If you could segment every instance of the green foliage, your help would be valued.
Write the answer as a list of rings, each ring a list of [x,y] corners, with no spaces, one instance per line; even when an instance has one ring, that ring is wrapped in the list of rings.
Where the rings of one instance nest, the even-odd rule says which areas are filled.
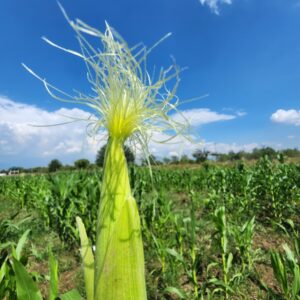
[[[49,300],[54,300],[57,298],[58,294],[58,263],[53,254],[51,249],[49,249],[49,259],[50,275],[50,279],[49,296]]]
[[[18,216],[19,212],[18,212],[6,219],[4,219],[0,221],[0,245],[6,242],[7,241],[13,240],[20,230],[20,227],[25,224],[32,219],[31,218],[30,216],[25,217],[15,222],[15,218]]]
[[[231,151],[228,153],[216,153],[212,154],[217,158],[217,160],[221,162],[230,161],[235,161],[244,159],[249,160],[258,160],[264,158],[266,155],[269,159],[273,160],[279,157],[279,155],[282,155],[282,158],[286,157],[293,158],[299,158],[300,156],[300,150],[296,149],[297,148],[291,149],[285,149],[280,151],[276,151],[276,150],[270,147],[265,147],[261,148],[255,148],[250,152],[241,151],[237,152]]]
[[[251,218],[253,219],[247,221],[241,226],[232,226],[231,230],[230,230],[232,235],[233,235],[236,245],[236,249],[237,253],[236,254],[241,261],[242,265],[242,270],[243,272],[247,271],[251,272],[252,268],[253,270],[254,261],[257,255],[257,251],[253,251],[252,247],[253,245],[253,240],[255,224],[255,217]]]
[[[1,299],[30,299],[30,293],[34,294],[33,299],[41,299],[43,298],[38,298],[39,294],[32,284],[32,280],[29,274],[25,270],[25,266],[29,257],[23,255],[22,251],[28,236],[30,230],[26,230],[23,234],[17,243],[12,242],[8,241],[0,244],[0,249],[1,253],[0,260],[1,264],[0,271],[0,295]]]
[[[197,163],[202,163],[206,161],[208,157],[209,153],[208,151],[197,149],[199,150],[197,150],[192,154],[195,159]]]
[[[82,298],[78,291],[76,290],[72,290],[64,294],[59,297],[60,299],[61,300],[82,300]]]
[[[278,252],[272,251],[271,254],[271,261],[274,274],[278,282],[281,289],[282,294],[284,295],[285,299],[300,299],[300,265],[299,261],[295,256],[294,252],[291,250],[287,244],[282,247],[284,247],[284,255]]]
[[[223,278],[219,279],[215,277],[211,278],[209,281],[210,284],[213,284],[217,287],[213,289],[213,294],[220,292],[224,292],[225,299],[229,299],[229,296],[234,293],[233,286],[237,278],[242,275],[239,273],[232,274],[233,260],[233,255],[228,246],[228,240],[229,230],[226,219],[225,208],[224,206],[219,207],[214,213],[214,221],[217,232],[219,236],[217,240],[221,251],[221,263],[223,274]],[[215,265],[219,262],[217,262],[213,265]]]
[[[36,282],[33,278],[33,274],[27,271],[26,266],[29,257],[23,254],[23,250],[30,230],[26,230],[21,237],[16,245],[12,242],[7,242],[0,245],[1,254],[0,259],[1,264],[0,267],[0,299],[21,300],[43,300],[41,292],[38,287]],[[60,299],[82,299],[78,292],[74,290],[59,296],[58,291],[58,262],[54,257],[51,250],[49,250],[50,285],[49,286],[49,300]]]
[[[277,223],[290,237],[289,247],[294,254],[295,259],[299,264],[299,221],[296,217],[299,211],[300,187],[300,167],[295,165],[263,158],[250,167],[240,162],[231,167],[221,167],[213,164],[206,168],[185,169],[173,168],[153,168],[152,183],[149,177],[149,169],[140,167],[131,167],[131,186],[139,207],[144,244],[147,272],[148,299],[197,299],[212,299],[234,298],[247,299],[243,289],[251,278],[260,280],[256,270],[257,259],[262,259],[253,245],[255,234],[261,228]],[[91,245],[95,245],[96,215],[99,197],[100,199],[102,171],[83,170],[74,172],[61,172],[47,175],[0,178],[0,194],[16,204],[38,212],[45,227],[49,227],[57,232],[66,247],[79,247],[79,234],[76,227],[76,216],[80,216],[84,222],[87,235],[91,240]],[[6,282],[6,291],[14,286],[15,276],[7,283],[6,269],[14,274],[7,255],[12,244],[5,245],[7,241],[14,239],[19,231],[13,226],[20,224],[16,217],[9,220],[1,221],[0,231],[7,237],[1,240],[3,248],[1,263],[6,262],[0,269],[0,285]],[[287,286],[290,294],[294,279],[294,268],[284,252],[280,258],[273,257],[273,265],[278,264],[281,258],[287,274]],[[26,266],[26,260],[21,256],[21,262]],[[273,295],[270,290],[261,292]],[[285,293],[282,286],[282,298]],[[271,265],[270,256],[267,263]]]
[[[85,288],[87,296],[87,300],[93,300],[94,298],[94,266],[95,268],[94,261],[94,256],[92,251],[92,247],[86,233],[85,227],[80,217],[76,217],[76,220],[81,242],[81,255],[83,263],[85,282]]]
[[[16,281],[16,283],[17,299],[22,300],[42,300],[42,297],[40,292],[34,282],[30,276],[27,272],[24,266],[18,260],[13,257],[12,260],[12,264],[15,275]]]
[[[90,163],[88,159],[78,159],[80,160],[76,160],[74,163],[74,164],[77,169],[84,169],[89,168],[87,167],[91,164]]]
[[[104,163],[106,147],[107,147],[107,144],[101,147],[101,148],[97,153],[96,157],[96,161],[95,162],[97,166],[102,167],[103,167]],[[134,154],[128,145],[124,145],[124,150],[127,163],[130,164],[135,162],[135,158]]]
[[[51,172],[55,172],[62,168],[62,164],[58,159],[55,159],[51,160],[51,161],[48,166],[48,171]]]

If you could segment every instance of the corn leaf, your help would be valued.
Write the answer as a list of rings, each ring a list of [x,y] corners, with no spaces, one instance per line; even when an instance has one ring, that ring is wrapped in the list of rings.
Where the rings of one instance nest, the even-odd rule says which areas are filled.
[[[20,300],[42,300],[42,298],[41,294],[33,280],[27,272],[25,268],[17,259],[13,257],[12,259],[13,261],[13,269],[16,277],[17,295],[17,299]]]
[[[2,264],[0,270],[0,285],[6,273],[6,267],[7,269],[6,263],[7,259],[5,259]]]
[[[54,257],[52,251],[50,251],[49,256],[50,275],[49,300],[54,300],[57,298],[58,294],[58,263],[56,259]]]
[[[181,290],[175,287],[167,287],[165,290],[165,292],[172,294],[174,294],[180,298],[181,299],[187,299],[187,297],[185,293]]]
[[[94,258],[92,250],[91,245],[87,236],[86,232],[85,227],[80,217],[76,217],[77,227],[78,227],[81,243],[81,254],[83,262],[84,272],[85,284],[86,288],[87,300],[93,300],[94,298]]]
[[[295,265],[293,271],[294,279],[292,285],[292,294],[295,299],[297,295],[300,296],[300,269],[299,265]]]
[[[59,297],[62,300],[82,300],[82,298],[78,291],[74,289],[64,294]]]
[[[279,282],[284,293],[287,293],[288,287],[288,282],[286,268],[284,264],[283,258],[282,258],[281,254],[280,254],[276,252],[271,252],[271,262],[273,269],[274,274],[278,282]]]
[[[28,228],[28,231],[27,229],[19,240],[16,248],[16,259],[19,260],[20,260],[21,256],[21,252],[27,239],[28,233],[29,235],[30,230]]]

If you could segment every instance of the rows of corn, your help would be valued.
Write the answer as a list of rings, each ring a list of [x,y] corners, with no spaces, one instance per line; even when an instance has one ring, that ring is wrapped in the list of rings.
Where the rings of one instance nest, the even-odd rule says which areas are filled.
[[[151,181],[148,168],[134,167],[129,168],[132,192],[137,202],[140,214],[146,266],[146,282],[148,299],[225,299],[281,299],[299,299],[299,256],[300,240],[299,236],[300,188],[300,166],[279,162],[272,162],[265,157],[253,166],[246,166],[242,163],[229,167],[210,165],[194,169],[164,168],[153,168],[153,175]],[[101,191],[102,171],[83,171],[29,176],[19,176],[0,179],[0,196],[30,210],[37,211],[45,227],[55,230],[67,247],[77,249],[79,245],[79,235],[76,225],[76,216],[80,216],[93,245],[96,243],[97,211]],[[287,244],[275,249],[262,246],[259,242],[263,235],[282,235]],[[263,268],[273,268],[273,277],[278,283],[277,289],[268,283],[259,271]],[[293,257],[294,265],[290,262]]]

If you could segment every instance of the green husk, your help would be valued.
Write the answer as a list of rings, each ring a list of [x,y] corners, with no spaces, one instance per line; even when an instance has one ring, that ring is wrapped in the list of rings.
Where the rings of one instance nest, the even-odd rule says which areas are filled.
[[[144,263],[144,255],[141,234],[139,214],[135,200],[132,196],[129,181],[128,170],[123,148],[123,139],[110,138],[106,153],[101,197],[98,217],[95,262],[95,299],[116,300],[147,300],[146,292]]]

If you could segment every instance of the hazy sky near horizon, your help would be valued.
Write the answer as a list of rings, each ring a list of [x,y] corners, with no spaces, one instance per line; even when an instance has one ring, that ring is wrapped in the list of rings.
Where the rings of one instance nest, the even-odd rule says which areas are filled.
[[[150,150],[155,156],[160,157],[183,153],[191,154],[196,148],[203,147],[211,151],[225,152],[243,150],[250,151],[256,147],[270,146],[277,149],[300,146],[300,0],[294,0],[126,0],[98,1],[94,0],[74,1],[60,0],[71,19],[79,18],[91,26],[104,30],[106,21],[120,33],[130,46],[141,42],[150,47],[162,37],[171,31],[171,36],[158,46],[150,55],[148,65],[167,68],[175,57],[177,65],[188,68],[181,74],[181,81],[177,94],[181,100],[204,95],[209,95],[202,99],[184,104],[181,108],[200,138],[201,144],[167,145],[150,143]],[[104,141],[87,137],[84,121],[62,126],[37,128],[29,124],[53,124],[67,121],[63,116],[86,117],[90,114],[83,107],[65,104],[52,99],[41,84],[21,66],[23,62],[56,86],[68,92],[74,90],[89,91],[84,63],[80,59],[50,46],[40,38],[44,36],[64,47],[79,50],[75,35],[63,16],[55,0],[29,0],[25,1],[1,0],[0,16],[0,169],[15,166],[29,167],[48,164],[51,159],[58,158],[64,163],[71,163],[78,158],[88,158],[93,162],[97,151]]]

